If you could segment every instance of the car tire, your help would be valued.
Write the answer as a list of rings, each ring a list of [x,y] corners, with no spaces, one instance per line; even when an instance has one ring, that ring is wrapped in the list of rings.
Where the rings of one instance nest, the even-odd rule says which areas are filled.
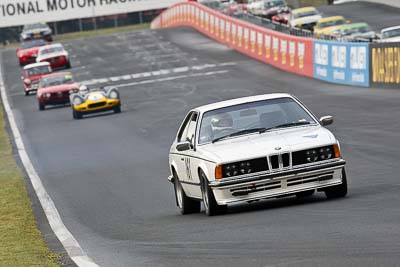
[[[39,102],[38,105],[40,111],[46,110],[45,109],[45,105]]]
[[[121,113],[121,105],[118,105],[113,108],[113,109],[115,113]]]
[[[208,183],[207,179],[203,173],[201,171],[200,175],[201,181],[201,188],[203,199],[203,203],[205,210],[206,215],[211,216],[223,214],[227,212],[227,205],[219,205],[216,201],[215,197]]]
[[[68,60],[66,64],[66,69],[71,69],[71,64],[69,60]]]
[[[73,118],[76,119],[81,119],[82,117],[82,113],[78,111],[73,110]]]
[[[346,196],[348,191],[347,182],[346,172],[344,168],[343,167],[342,174],[342,184],[326,188],[325,191],[326,197],[329,199],[341,198]]]
[[[179,180],[175,174],[174,177],[174,184],[176,203],[178,208],[181,214],[183,215],[200,212],[201,208],[201,204],[200,201],[195,200],[188,197],[186,195]]]
[[[24,91],[26,97],[27,96],[29,95],[29,91]]]
[[[297,193],[296,192],[296,197],[299,199],[306,198],[312,196],[315,192],[315,190],[308,190],[306,191],[301,192]]]

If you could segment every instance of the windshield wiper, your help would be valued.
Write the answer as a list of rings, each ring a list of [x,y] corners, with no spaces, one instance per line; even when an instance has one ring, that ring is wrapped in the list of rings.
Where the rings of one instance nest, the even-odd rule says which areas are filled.
[[[249,129],[246,129],[242,130],[226,135],[216,138],[212,140],[212,143],[214,143],[229,137],[232,137],[241,135],[255,132],[259,132],[260,133],[266,129],[264,128],[253,128]]]
[[[307,125],[311,124],[311,123],[307,121],[303,121],[301,122],[287,123],[271,127],[267,128],[265,128],[259,131],[261,133],[263,133],[269,130],[281,128],[283,128],[295,126]]]

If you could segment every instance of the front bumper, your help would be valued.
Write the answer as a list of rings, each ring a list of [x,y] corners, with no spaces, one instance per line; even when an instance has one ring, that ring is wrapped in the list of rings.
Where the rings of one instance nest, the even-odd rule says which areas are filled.
[[[92,113],[104,111],[111,110],[117,106],[121,104],[121,103],[120,99],[108,99],[99,101],[96,102],[88,101],[79,105],[74,105],[73,108],[76,111],[84,113]],[[100,102],[104,102],[105,104],[101,106],[93,107],[91,106],[94,104],[98,103]]]
[[[342,184],[342,170],[345,164],[345,160],[341,159],[334,162],[327,163],[314,166],[306,167],[275,173],[270,173],[256,177],[249,177],[242,179],[234,180],[232,179],[228,180],[214,181],[210,182],[210,186],[214,193],[215,199],[219,205],[223,205],[241,201],[249,201],[275,197],[280,196],[293,194],[304,191],[317,189]]]

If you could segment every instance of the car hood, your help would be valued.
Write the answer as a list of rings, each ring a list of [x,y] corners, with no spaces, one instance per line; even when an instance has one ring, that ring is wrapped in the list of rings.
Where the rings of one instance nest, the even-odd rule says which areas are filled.
[[[21,34],[23,35],[24,34],[28,34],[26,35],[30,34],[39,33],[40,31],[40,33],[48,31],[50,31],[50,29],[48,28],[36,28],[38,29],[27,30],[22,32]]]
[[[322,18],[321,15],[313,15],[315,16],[311,16],[295,19],[291,21],[291,25],[295,26],[300,24],[304,25],[305,24],[315,23]]]
[[[67,83],[69,84],[64,84],[53,86],[42,88],[39,89],[39,92],[40,94],[49,93],[63,92],[66,91],[79,89],[79,87],[78,83]]]
[[[337,26],[324,27],[326,28],[319,29],[315,29],[314,33],[321,34],[329,35],[334,31],[341,28],[344,25],[335,25]]]
[[[39,47],[32,47],[34,48],[22,49],[24,50],[19,50],[17,54],[19,58],[20,57],[24,55],[28,55],[37,54],[39,49]]]
[[[217,163],[223,163],[232,162],[260,157],[264,157],[271,154],[301,150],[309,148],[322,146],[331,144],[335,142],[335,138],[331,132],[325,128],[318,125],[316,126],[299,127],[288,129],[268,132],[261,134],[254,134],[225,140],[201,146],[198,146],[198,151],[201,156]]]

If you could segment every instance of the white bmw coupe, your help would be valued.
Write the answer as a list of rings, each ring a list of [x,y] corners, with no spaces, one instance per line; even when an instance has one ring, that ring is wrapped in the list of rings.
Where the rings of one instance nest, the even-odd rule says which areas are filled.
[[[215,215],[225,212],[228,204],[243,201],[250,202],[268,198],[291,195],[302,197],[310,196],[317,191],[323,191],[328,198],[344,197],[347,193],[347,185],[345,169],[345,161],[342,157],[339,142],[329,130],[324,127],[334,122],[330,115],[318,119],[294,96],[287,94],[269,94],[230,100],[198,107],[189,112],[182,123],[169,152],[170,180],[174,185],[177,206],[182,214],[200,212],[202,201],[207,215]]]

